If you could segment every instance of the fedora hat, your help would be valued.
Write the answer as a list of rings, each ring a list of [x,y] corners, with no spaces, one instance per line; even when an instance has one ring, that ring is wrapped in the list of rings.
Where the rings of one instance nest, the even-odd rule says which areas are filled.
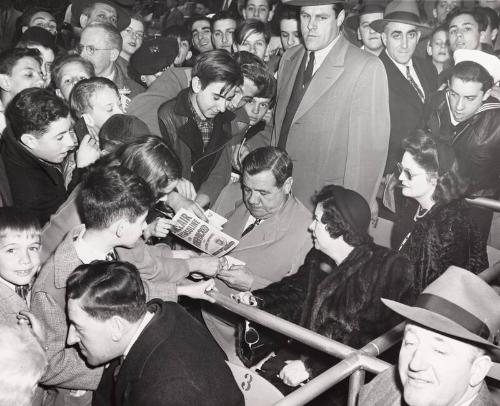
[[[458,49],[454,52],[453,57],[456,65],[457,64],[464,61],[469,61],[474,62],[480,65],[493,77],[494,83],[500,82],[500,59],[495,55],[490,54],[479,50],[474,50]]]
[[[427,286],[417,299],[415,305],[411,306],[387,299],[382,299],[383,303],[391,309],[405,318],[422,326],[455,338],[490,350],[495,359],[500,359],[500,349],[498,342],[500,335],[500,296],[483,280],[469,271],[452,265],[437,279]]]
[[[102,3],[107,4],[115,8],[117,13],[117,27],[119,31],[123,31],[125,29],[129,26],[131,20],[130,15],[124,7],[129,7],[130,0],[119,0],[115,2],[111,0],[72,0],[72,25],[80,26],[80,17],[84,9],[91,6],[94,3]]]
[[[416,26],[424,29],[429,27],[422,23],[416,1],[412,0],[394,0],[386,6],[384,18],[373,22],[370,25],[374,30],[380,33],[384,31],[386,24],[390,22],[397,22]]]
[[[385,8],[384,1],[376,0],[371,2],[367,1],[363,6],[361,6],[357,12],[348,16],[345,21],[345,26],[350,29],[354,31],[358,30],[360,18],[363,15],[377,13],[384,13]]]
[[[323,5],[334,4],[343,3],[346,1],[344,0],[287,0],[282,0],[282,3],[286,5],[297,6],[314,6]]]

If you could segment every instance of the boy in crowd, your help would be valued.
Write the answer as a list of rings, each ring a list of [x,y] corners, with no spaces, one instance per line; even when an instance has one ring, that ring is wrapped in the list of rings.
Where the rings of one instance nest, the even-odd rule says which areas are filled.
[[[52,67],[52,76],[54,85],[56,89],[56,95],[62,98],[68,103],[70,99],[70,94],[74,86],[81,80],[90,78],[95,76],[95,71],[92,63],[78,55],[69,55],[68,54],[56,59]]]
[[[205,16],[199,16],[195,18],[194,17],[191,27],[192,43],[194,48],[197,53],[203,53],[214,49],[211,38],[211,22],[209,18]]]
[[[22,25],[21,29],[23,33],[31,27],[39,27],[44,29],[51,33],[55,37],[57,34],[57,23],[56,19],[47,9],[37,6],[29,7],[23,12],[21,23]]]
[[[72,124],[69,108],[66,103],[50,91],[44,89],[30,88],[22,91],[9,104],[6,113],[8,126],[3,135],[0,153],[3,160],[12,198],[12,204],[21,209],[31,211],[42,225],[48,221],[50,215],[54,213],[67,197],[60,165],[76,145],[76,140],[71,130]]]
[[[276,6],[276,0],[245,0],[245,6],[242,12],[244,19],[257,19],[265,23],[269,22],[272,20]]]
[[[200,55],[192,71],[192,78],[190,88],[182,90],[175,99],[166,102],[158,109],[158,115],[162,137],[169,142],[181,159],[183,170],[183,177],[191,181],[198,191],[197,202],[203,205],[214,201],[230,177],[231,155],[231,123],[235,117],[233,113],[225,110],[234,97],[236,88],[244,84],[240,68],[237,62],[225,50],[214,50]],[[221,171],[225,176],[212,178],[213,182],[207,182],[216,165],[223,159],[227,168]]]
[[[191,46],[191,34],[188,29],[184,26],[176,26],[167,27],[162,33],[162,36],[167,38],[170,37],[177,39],[179,49],[178,54],[174,61],[174,67],[180,67],[185,66],[185,63],[191,62],[192,57]]]
[[[138,268],[144,283],[148,299],[159,298],[166,300],[176,300],[178,294],[207,298],[204,292],[214,284],[210,281],[176,287],[176,283],[182,281],[192,271],[188,261],[169,258],[170,251],[161,246],[147,246],[141,239],[142,233],[146,225],[145,221],[148,211],[154,203],[154,197],[148,185],[140,178],[125,168],[102,166],[88,172],[82,181],[78,202],[84,224],[70,231],[43,267],[33,289],[31,304],[32,311],[45,327],[47,334],[47,354],[50,366],[42,379],[43,384],[52,387],[76,390],[95,390],[100,379],[102,370],[89,368],[74,347],[66,345],[68,326],[65,312],[66,304],[66,279],[77,266],[90,263],[96,260],[121,260],[130,262]],[[214,266],[213,272],[217,271],[218,267]]]
[[[40,226],[35,218],[29,213],[13,207],[1,207],[0,212],[0,320],[1,324],[17,325],[19,312],[28,310],[28,304],[31,287],[40,268]]]
[[[233,52],[234,34],[237,26],[237,22],[235,18],[229,10],[223,10],[213,16],[212,21],[212,42],[215,49],[224,49],[231,53]]]

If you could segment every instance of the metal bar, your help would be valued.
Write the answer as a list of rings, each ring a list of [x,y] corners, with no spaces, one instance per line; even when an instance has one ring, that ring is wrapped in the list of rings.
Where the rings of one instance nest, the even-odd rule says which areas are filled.
[[[281,400],[274,404],[276,406],[297,406],[306,404],[330,388],[334,385],[347,377],[358,369],[363,367],[364,363],[369,357],[356,353],[341,361],[331,368],[316,377],[300,388],[296,390]]]
[[[493,199],[478,197],[479,198],[470,199],[466,199],[467,202],[475,206],[481,207],[489,209],[496,211],[500,211],[500,201]]]
[[[358,352],[358,351],[346,345],[330,339],[305,328],[277,317],[271,314],[251,306],[237,303],[233,300],[217,292],[208,292],[215,299],[217,304],[245,318],[256,322],[264,326],[287,336],[335,357],[343,359]],[[366,370],[373,373],[379,373],[391,365],[376,358],[366,357]]]
[[[348,406],[356,406],[358,402],[358,396],[362,386],[364,385],[366,372],[365,374],[365,370],[359,369],[353,373],[350,377],[349,384]]]
[[[401,341],[404,329],[405,323],[406,322],[402,322],[386,332],[382,335],[373,340],[359,350],[369,355],[375,356],[377,357],[384,352]]]

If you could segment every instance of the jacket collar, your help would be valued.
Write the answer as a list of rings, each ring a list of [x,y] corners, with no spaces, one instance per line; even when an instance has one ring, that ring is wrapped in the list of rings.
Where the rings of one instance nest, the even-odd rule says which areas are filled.
[[[82,264],[81,260],[79,258],[74,245],[74,241],[80,234],[85,226],[81,223],[80,225],[72,229],[66,236],[62,243],[58,247],[54,253],[54,279],[55,287],[59,289],[63,289],[66,287],[66,283],[69,276],[76,267]]]

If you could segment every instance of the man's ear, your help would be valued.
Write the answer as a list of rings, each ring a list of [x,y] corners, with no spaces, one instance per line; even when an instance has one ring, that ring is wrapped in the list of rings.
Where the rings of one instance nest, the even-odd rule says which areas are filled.
[[[481,44],[482,44],[487,42],[486,35],[486,31],[480,31],[480,35],[479,39]]]
[[[60,89],[56,89],[55,91],[56,95],[57,96],[62,99],[64,99],[63,95]]]
[[[118,49],[114,49],[110,50],[110,59],[113,63],[114,62],[118,59],[120,52]]]
[[[271,21],[274,15],[277,5],[276,3],[271,9],[268,16],[268,22],[272,22]]]
[[[28,28],[28,26],[22,26],[21,31],[22,29],[22,33],[24,33]]]
[[[386,47],[387,40],[387,36],[385,32],[385,31],[381,33],[381,37],[384,47]]]
[[[336,18],[336,23],[338,28],[340,28],[342,25],[344,21],[345,17],[345,10],[342,10],[338,15]]]
[[[492,90],[493,89],[490,89],[486,91],[483,96],[482,100],[485,101],[490,97]]]
[[[357,38],[360,42],[362,40],[359,26],[356,31],[357,33]]]
[[[283,189],[286,194],[290,194],[292,190],[293,183],[293,179],[294,178],[290,177],[286,179],[282,187],[283,187]]]
[[[422,34],[423,33],[419,30],[417,30],[417,43],[418,43]]]
[[[122,218],[122,219],[117,220],[113,225],[114,229],[115,227],[114,233],[117,238],[122,238],[125,234],[127,230],[127,224],[126,220]]]
[[[437,19],[437,9],[435,8],[434,7],[432,12],[434,19]]]
[[[428,56],[432,57],[432,50],[431,41],[430,39],[427,43],[426,49]]]
[[[244,21],[245,20],[247,19],[246,12],[246,8],[243,8],[242,13]]]
[[[38,140],[34,135],[27,133],[21,135],[20,140],[28,149],[32,150],[36,148],[38,143]]]
[[[470,378],[469,383],[472,387],[476,387],[476,386],[481,384],[485,378],[489,371],[492,365],[492,361],[489,355],[482,355],[475,359],[472,364],[471,370],[471,374]]]
[[[145,84],[146,84],[146,75],[140,75],[140,81]]]
[[[11,79],[9,75],[5,74],[0,74],[0,89],[1,89],[8,92],[9,90],[10,92],[11,84]]]
[[[109,318],[111,339],[115,342],[116,342],[120,341],[125,334],[127,330],[127,325],[125,321],[122,317],[118,316],[114,315],[116,316],[112,316],[110,320]]]
[[[200,80],[199,77],[195,76],[194,76],[191,81],[191,87],[192,89],[195,94],[199,93],[202,89],[202,85]]]
[[[80,16],[80,20],[79,18],[81,28],[84,29],[88,24],[89,17],[85,14],[82,13]]]
[[[496,28],[491,31],[491,40],[494,45],[498,34],[498,28]]]

